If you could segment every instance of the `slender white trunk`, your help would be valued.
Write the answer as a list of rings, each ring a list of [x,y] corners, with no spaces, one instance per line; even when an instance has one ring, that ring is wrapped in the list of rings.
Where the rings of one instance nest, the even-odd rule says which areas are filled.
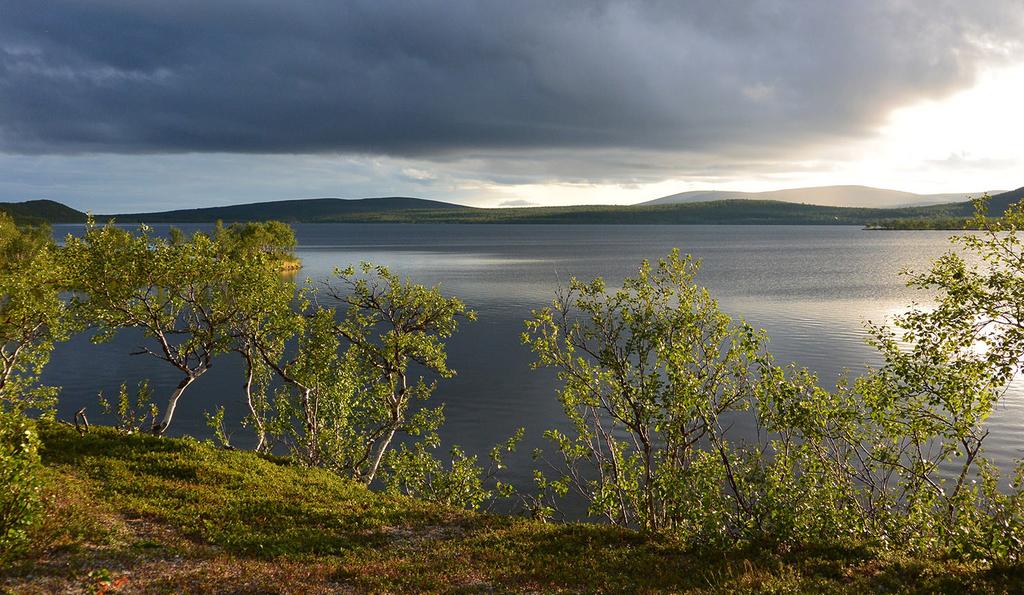
[[[253,360],[247,353],[245,356],[247,363],[247,374],[244,389],[246,397],[257,435],[258,443],[255,448],[255,452],[263,452],[266,442],[266,434],[264,426],[264,422],[261,412],[257,411],[254,400],[252,389],[254,379]]]
[[[400,383],[400,389],[398,393],[393,395],[391,401],[391,427],[386,437],[382,441],[367,475],[364,479],[366,485],[370,485],[373,481],[378,470],[384,455],[396,433],[401,423],[404,401],[404,396],[407,395],[408,387],[407,379],[405,375],[401,374],[398,379]]]
[[[366,485],[370,485],[373,481],[380,465],[384,454],[393,438],[396,433],[396,429],[392,428],[385,439],[384,438],[375,456],[371,467],[364,481]]]
[[[319,466],[321,462],[320,451],[319,445],[317,441],[319,437],[318,425],[319,421],[316,417],[315,408],[313,401],[313,389],[308,387],[302,387],[302,395],[301,404],[303,408],[305,431],[306,453],[307,463],[311,466]]]
[[[25,346],[25,343],[20,343],[9,355],[6,350],[6,346],[3,347],[3,363],[4,367],[2,375],[0,378],[0,392],[4,389],[12,376],[20,353]]]
[[[180,382],[172,394],[165,409],[162,421],[158,424],[153,424],[152,433],[158,435],[162,435],[170,424],[178,401],[186,389],[194,382],[198,375],[188,376]]]

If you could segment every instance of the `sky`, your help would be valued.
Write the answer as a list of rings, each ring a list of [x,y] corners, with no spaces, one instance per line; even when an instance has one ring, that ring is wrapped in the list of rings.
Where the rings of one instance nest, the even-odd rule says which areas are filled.
[[[923,193],[971,192],[1024,186],[1024,115],[1024,0],[631,0],[403,0],[217,0],[46,0],[0,0],[0,202],[47,198],[98,213],[132,212],[309,197],[414,196],[480,206],[629,204],[689,190],[762,190],[834,184],[860,184]]]

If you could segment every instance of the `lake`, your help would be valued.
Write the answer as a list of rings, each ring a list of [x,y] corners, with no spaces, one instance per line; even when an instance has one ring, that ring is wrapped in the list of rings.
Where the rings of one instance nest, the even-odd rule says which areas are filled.
[[[779,362],[793,361],[819,372],[823,383],[830,386],[845,369],[854,372],[878,361],[872,349],[864,344],[863,323],[897,313],[913,300],[926,301],[929,296],[907,289],[899,273],[904,267],[921,270],[949,248],[949,232],[911,231],[872,232],[843,226],[685,226],[306,224],[297,224],[298,254],[304,264],[300,277],[328,278],[335,267],[366,261],[383,264],[421,284],[440,284],[446,294],[458,296],[479,313],[477,322],[465,323],[449,345],[449,362],[459,375],[440,384],[434,399],[445,404],[447,422],[441,434],[446,444],[457,444],[485,458],[489,448],[523,426],[528,430],[520,454],[505,478],[522,487],[530,485],[530,449],[543,445],[542,430],[560,426],[562,413],[555,396],[556,382],[550,370],[530,370],[531,354],[518,338],[531,310],[549,304],[556,289],[573,276],[586,279],[602,275],[612,286],[634,272],[642,259],[657,259],[676,247],[704,261],[698,281],[710,289],[724,310],[769,331],[771,349]],[[43,381],[63,387],[58,414],[65,420],[85,404],[90,420],[104,422],[95,398],[100,390],[114,397],[121,382],[150,378],[160,402],[179,379],[170,367],[146,356],[129,356],[139,337],[130,332],[105,345],[92,345],[84,335],[57,347]],[[184,395],[169,433],[209,437],[202,414],[224,404],[234,428],[244,412],[239,361],[226,355]],[[1004,466],[1024,452],[1024,401],[1019,387],[1013,386],[992,417],[986,451]],[[82,226],[54,226],[57,236],[80,231]],[[243,430],[237,428],[234,442],[243,446],[252,443]],[[210,226],[181,225],[186,231]]]

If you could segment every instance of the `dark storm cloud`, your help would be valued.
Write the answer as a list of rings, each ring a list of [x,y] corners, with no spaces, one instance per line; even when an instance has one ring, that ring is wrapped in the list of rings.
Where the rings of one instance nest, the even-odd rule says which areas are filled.
[[[970,84],[979,66],[1016,55],[1024,10],[1019,0],[780,1],[659,2],[405,1],[374,0],[289,2],[90,0],[0,0],[0,150],[12,153],[143,152],[236,152],[259,153],[360,152],[439,158],[458,151],[563,148],[743,152],[863,134],[892,108],[923,97],[938,96]]]

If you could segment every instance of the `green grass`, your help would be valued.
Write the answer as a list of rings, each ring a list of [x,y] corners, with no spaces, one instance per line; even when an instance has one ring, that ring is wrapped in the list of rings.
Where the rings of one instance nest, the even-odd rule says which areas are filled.
[[[693,552],[682,543],[597,524],[546,524],[523,518],[472,513],[373,492],[322,470],[294,466],[286,460],[224,450],[192,440],[120,435],[111,429],[95,427],[84,437],[64,425],[42,425],[43,455],[51,483],[49,520],[37,533],[35,548],[21,563],[0,572],[0,590],[39,592],[95,588],[103,580],[121,580],[127,588],[145,591],[354,591],[729,592],[879,591],[936,592],[1014,592],[1024,579],[1021,569],[991,569],[980,563],[879,557],[866,550],[826,550],[778,552],[756,548],[723,552]]]

